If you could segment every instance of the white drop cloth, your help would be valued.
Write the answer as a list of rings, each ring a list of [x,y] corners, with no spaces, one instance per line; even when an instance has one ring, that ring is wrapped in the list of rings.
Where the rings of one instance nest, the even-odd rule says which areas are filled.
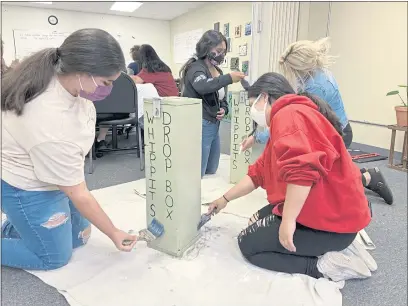
[[[133,306],[137,305],[146,306],[224,306],[228,305],[241,306],[264,306],[268,305],[291,306],[342,306],[341,289],[345,282],[335,283],[322,278],[318,280],[302,275],[289,275],[260,269],[246,262],[242,257],[238,248],[236,238],[241,229],[245,227],[249,216],[259,208],[266,204],[264,191],[257,191],[250,195],[230,204],[225,213],[217,216],[202,229],[203,235],[189,254],[182,259],[176,259],[149,248],[142,242],[137,245],[137,249],[130,253],[122,253],[116,250],[111,241],[95,228],[87,245],[75,251],[71,262],[66,266],[58,270],[46,272],[30,272],[48,284],[58,289],[67,299],[72,306],[102,306],[107,305]],[[125,230],[132,229],[136,230],[145,227],[145,200],[134,192],[135,188],[141,194],[145,193],[145,180],[128,183],[93,191],[94,195],[117,226]],[[210,201],[221,195],[229,187],[228,180],[229,156],[222,156],[219,174],[202,179],[202,201]]]

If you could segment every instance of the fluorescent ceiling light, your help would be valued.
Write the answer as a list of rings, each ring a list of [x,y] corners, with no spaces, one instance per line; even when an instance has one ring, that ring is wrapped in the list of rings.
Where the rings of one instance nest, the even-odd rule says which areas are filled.
[[[132,12],[139,8],[143,3],[139,2],[115,2],[110,9],[111,10],[125,12]]]
[[[51,5],[53,3],[51,2],[35,2],[33,3],[43,4],[47,4]]]

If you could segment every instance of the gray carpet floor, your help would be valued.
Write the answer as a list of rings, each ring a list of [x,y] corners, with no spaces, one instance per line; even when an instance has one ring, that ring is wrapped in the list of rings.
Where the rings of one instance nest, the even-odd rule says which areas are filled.
[[[394,195],[394,205],[390,206],[371,192],[367,192],[368,198],[372,201],[374,217],[372,222],[366,230],[377,247],[372,253],[378,264],[378,270],[370,279],[361,281],[348,281],[343,291],[343,306],[380,306],[387,305],[400,306],[407,305],[407,174],[386,168],[387,160],[358,165],[369,167],[378,166],[386,177]],[[64,306],[68,305],[63,296],[58,293],[55,289],[45,284],[37,278],[24,271],[3,267],[1,273],[1,305],[10,306]],[[144,173],[139,170],[139,161],[134,153],[117,152],[106,155],[95,162],[95,169],[93,175],[87,175],[87,182],[90,189],[98,189],[139,179],[144,177]],[[223,124],[221,129],[222,153],[229,154],[230,129],[229,124]],[[368,147],[363,145],[353,144],[353,148],[357,148],[369,152],[376,152],[388,156],[388,151]]]

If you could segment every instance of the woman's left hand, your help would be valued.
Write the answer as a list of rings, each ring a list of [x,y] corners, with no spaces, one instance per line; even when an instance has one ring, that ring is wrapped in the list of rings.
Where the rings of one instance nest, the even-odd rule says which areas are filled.
[[[283,247],[289,251],[292,252],[296,252],[296,248],[293,242],[293,238],[296,228],[296,221],[289,221],[282,219],[281,226],[280,224],[279,231],[279,240]]]
[[[217,115],[216,119],[218,120],[222,120],[224,118],[225,114],[225,110],[224,108],[220,108],[220,110],[217,114]]]

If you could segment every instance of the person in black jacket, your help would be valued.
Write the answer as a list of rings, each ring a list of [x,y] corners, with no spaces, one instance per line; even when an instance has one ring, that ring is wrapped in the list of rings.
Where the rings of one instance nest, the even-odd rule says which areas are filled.
[[[245,76],[243,73],[235,71],[225,75],[218,66],[223,62],[227,49],[227,40],[220,32],[213,30],[209,30],[203,34],[196,46],[196,53],[194,57],[188,60],[186,64],[180,69],[180,76],[182,88],[182,97],[197,98],[202,100],[203,119],[202,124],[202,154],[201,173],[202,177],[206,174],[215,174],[218,168],[220,156],[220,145],[219,130],[220,122],[224,116],[228,114],[227,89],[228,85],[241,81]]]

